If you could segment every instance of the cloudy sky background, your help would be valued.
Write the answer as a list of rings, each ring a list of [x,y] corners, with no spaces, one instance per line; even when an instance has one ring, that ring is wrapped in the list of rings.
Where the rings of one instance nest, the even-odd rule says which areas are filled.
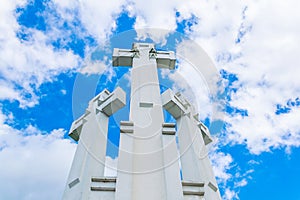
[[[201,106],[200,118],[210,127],[217,142],[211,146],[211,157],[223,199],[300,199],[297,186],[300,175],[300,77],[299,59],[300,53],[300,4],[298,0],[274,1],[259,0],[253,1],[240,1],[236,0],[220,1],[161,1],[155,0],[150,2],[122,0],[108,2],[93,0],[47,0],[43,1],[9,0],[2,0],[0,8],[0,199],[60,199],[62,194],[76,146],[74,142],[68,138],[67,133],[72,122],[86,106],[91,94],[83,95],[82,103],[76,111],[72,106],[74,89],[80,76],[97,83],[93,91],[93,95],[106,87],[113,89],[117,81],[128,78],[122,69],[113,69],[107,44],[123,32],[129,30],[136,35],[131,40],[142,41],[149,38],[163,47],[168,44],[168,38],[177,33],[181,33],[202,47],[215,64],[215,68],[222,80],[219,97],[222,101],[223,110],[219,111],[214,122],[211,118],[210,99],[208,90],[190,81],[188,86],[202,96],[197,103]],[[178,66],[179,75],[186,80],[196,79],[188,69],[185,62],[179,59]],[[90,62],[90,54],[96,49],[103,51],[95,64]],[[176,81],[176,74],[161,71],[162,76]],[[112,152],[109,158],[111,162],[116,162],[116,155]]]

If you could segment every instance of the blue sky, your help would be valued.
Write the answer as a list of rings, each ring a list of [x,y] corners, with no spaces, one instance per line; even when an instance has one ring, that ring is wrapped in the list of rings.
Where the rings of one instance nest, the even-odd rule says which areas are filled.
[[[68,131],[73,120],[83,113],[90,99],[105,88],[111,91],[118,85],[129,92],[130,70],[126,68],[111,68],[111,55],[113,47],[130,48],[133,41],[155,42],[158,49],[174,50],[178,55],[176,72],[160,70],[161,89],[168,87],[181,91],[197,105],[201,119],[210,129],[216,141],[210,148],[212,161],[223,199],[300,199],[297,187],[300,176],[300,123],[300,102],[299,55],[300,29],[294,25],[300,23],[296,0],[280,1],[273,1],[271,7],[266,0],[252,2],[231,0],[230,2],[214,1],[170,1],[166,2],[154,1],[146,5],[143,1],[120,0],[111,2],[66,0],[67,1],[49,0],[3,0],[0,11],[0,199],[57,199],[61,197],[76,147],[75,143],[68,137]],[[112,164],[116,164],[118,139],[118,120],[127,118],[128,106],[110,119],[111,128],[108,138],[113,143],[108,145],[107,154]],[[190,60],[182,58],[185,41],[198,45]],[[202,76],[196,76],[190,64],[196,63],[203,58],[210,59],[206,64],[201,64]],[[206,69],[219,77],[217,81],[208,76]]]

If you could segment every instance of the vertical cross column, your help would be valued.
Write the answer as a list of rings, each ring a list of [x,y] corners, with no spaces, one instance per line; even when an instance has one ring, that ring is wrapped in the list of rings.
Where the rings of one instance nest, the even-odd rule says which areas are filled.
[[[98,199],[108,199],[103,197],[104,193],[93,193],[91,186],[93,178],[102,177],[104,176],[104,172],[106,153],[107,136],[109,116],[124,106],[126,101],[125,100],[126,96],[124,91],[120,88],[116,88],[114,92],[111,94],[108,90],[104,90],[89,102],[89,105],[84,115],[83,115],[78,119],[74,121],[71,127],[69,135],[76,141],[78,141],[78,145],[76,151],[68,179],[63,198],[64,200],[89,199],[97,198]],[[114,192],[112,199],[114,199]]]
[[[178,136],[179,149],[181,157],[182,183],[184,196],[186,200],[195,198],[195,196],[202,196],[206,199],[221,199],[210,161],[208,157],[208,152],[205,145],[212,141],[208,129],[194,117],[194,109],[186,99],[179,94],[175,94],[169,89],[162,94],[163,104],[165,109],[176,119]]]
[[[132,66],[131,77],[131,89],[129,122],[121,122],[121,133],[119,151],[118,174],[116,197],[119,200],[134,200],[172,199],[171,191],[168,186],[166,175],[165,156],[170,154],[164,153],[164,143],[169,143],[170,139],[167,136],[163,141],[162,130],[164,121],[162,109],[160,90],[157,71],[157,67],[173,69],[175,62],[174,52],[164,52],[156,51],[153,44],[135,43],[131,50],[117,49],[114,50],[113,63],[114,66]],[[173,170],[173,177],[169,173],[168,177],[175,179],[172,184],[177,181],[180,185],[179,168],[178,171]],[[176,146],[173,142],[172,145],[173,153],[176,153]],[[180,192],[181,187],[172,189]],[[176,199],[182,199],[179,193]]]

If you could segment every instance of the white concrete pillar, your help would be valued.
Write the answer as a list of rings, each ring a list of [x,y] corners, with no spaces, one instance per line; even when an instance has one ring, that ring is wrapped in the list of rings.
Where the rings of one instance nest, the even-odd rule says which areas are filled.
[[[173,170],[176,168],[175,164],[168,167],[166,173],[165,161],[166,157],[176,155],[176,147],[171,141],[171,148],[167,147],[168,151],[164,151],[164,142],[162,134],[162,125],[164,122],[159,84],[157,72],[157,67],[174,68],[175,60],[173,52],[157,52],[154,48],[154,44],[146,44],[134,43],[132,50],[114,49],[113,66],[132,66],[131,77],[131,85],[130,114],[129,119],[132,123],[132,133],[122,133],[122,123],[121,126],[121,134],[119,150],[118,175],[116,197],[119,200],[133,200],[174,199],[182,199],[182,193],[180,196],[180,182],[179,171]],[[126,190],[131,194],[124,194]],[[173,152],[168,150],[173,148]],[[166,135],[165,142],[168,140]]]
[[[176,135],[176,130],[175,128],[176,124],[172,123],[164,123],[162,132],[163,136],[163,140],[164,162],[164,166],[166,185],[167,196],[166,200],[183,200],[183,192],[181,182],[180,171],[179,160],[180,156],[177,150],[176,138],[175,133]]]
[[[212,141],[210,137],[208,129],[201,123],[193,117],[194,115],[193,111],[194,109],[191,105],[185,98],[178,94],[175,94],[169,89],[162,94],[164,108],[176,119],[178,138],[181,166],[183,191],[185,200],[203,199],[214,200],[221,199],[216,181],[208,155],[207,149],[205,145]]]
[[[73,122],[70,132],[70,135],[73,139],[78,140],[78,144],[77,148],[67,182],[67,183],[63,197],[64,200],[89,199],[106,199],[101,196],[108,196],[104,193],[96,193],[91,190],[92,184],[92,178],[97,177],[103,177],[104,173],[108,127],[109,116],[125,105],[125,93],[121,88],[117,88],[113,93],[109,93],[109,91],[105,90],[91,100],[85,114]]]

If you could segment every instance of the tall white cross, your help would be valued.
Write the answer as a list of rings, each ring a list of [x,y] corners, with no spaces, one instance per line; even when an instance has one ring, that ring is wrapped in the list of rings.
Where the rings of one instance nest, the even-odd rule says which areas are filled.
[[[163,111],[158,76],[157,71],[157,67],[174,69],[175,63],[175,57],[173,51],[156,51],[153,44],[141,43],[134,43],[132,49],[114,49],[113,60],[113,66],[127,66],[132,67],[131,74],[131,84],[130,111],[129,122],[121,122],[121,133],[119,150],[118,177],[116,199],[122,200],[141,199],[182,199],[182,194],[180,176],[180,169],[176,158],[178,158],[175,139],[175,129],[171,135],[164,135],[162,130],[164,123]],[[132,132],[122,134],[122,124],[132,124]],[[170,125],[170,129],[175,128],[175,126]],[[172,164],[172,156],[174,161]]]
[[[152,43],[134,43],[132,49],[114,49],[113,58],[113,67],[131,67],[131,88],[129,121],[120,121],[120,138],[117,177],[105,177],[104,172],[107,134],[108,130],[108,117],[125,105],[125,92],[119,87],[112,94],[105,90],[91,100],[88,108],[85,114],[73,123],[70,132],[70,136],[79,142],[68,180],[63,199],[139,200],[192,200],[197,199],[216,200],[221,199],[218,188],[207,153],[206,145],[212,141],[208,130],[197,118],[192,105],[181,94],[175,94],[169,89],[160,95],[160,89],[157,68],[163,68],[174,69],[176,59],[173,51],[157,51]],[[163,113],[164,108],[176,119],[176,123],[165,123]],[[178,145],[176,141],[176,131],[178,136]]]

